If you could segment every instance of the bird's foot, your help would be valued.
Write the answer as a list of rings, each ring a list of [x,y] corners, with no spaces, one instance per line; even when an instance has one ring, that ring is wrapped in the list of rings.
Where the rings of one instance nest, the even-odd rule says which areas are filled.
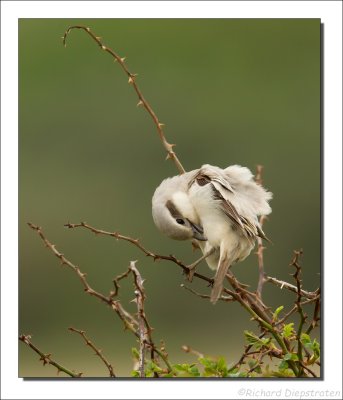
[[[213,288],[214,282],[214,278],[212,278],[208,285],[208,287],[209,287]]]
[[[188,282],[192,282],[194,275],[195,271],[196,273],[196,268],[199,263],[199,260],[187,266],[188,269],[186,273],[187,273],[187,279],[190,281]]]

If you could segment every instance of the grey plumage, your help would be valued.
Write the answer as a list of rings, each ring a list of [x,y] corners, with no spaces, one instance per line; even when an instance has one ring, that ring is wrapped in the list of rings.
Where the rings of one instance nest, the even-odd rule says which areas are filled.
[[[160,231],[173,239],[180,240],[197,240],[203,254],[207,254],[210,250],[214,250],[211,255],[206,258],[207,263],[211,269],[216,270],[213,288],[211,294],[211,300],[214,304],[221,295],[224,279],[229,267],[235,262],[244,260],[250,253],[254,246],[257,236],[266,239],[257,218],[262,215],[268,215],[271,211],[268,201],[272,198],[272,194],[254,181],[253,176],[249,169],[236,165],[231,166],[225,169],[209,165],[203,165],[201,168],[175,177],[165,179],[155,191],[152,201],[152,211],[154,222]]]

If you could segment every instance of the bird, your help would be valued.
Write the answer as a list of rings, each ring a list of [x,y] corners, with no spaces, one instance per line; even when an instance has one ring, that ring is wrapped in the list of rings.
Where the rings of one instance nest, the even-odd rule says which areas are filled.
[[[237,165],[232,165],[224,169],[206,164],[197,169],[164,179],[154,192],[152,199],[152,214],[154,223],[159,231],[174,240],[189,240],[195,243],[201,249],[203,256],[199,261],[205,259],[210,269],[216,271],[214,278],[210,297],[210,301],[215,304],[221,295],[223,288],[223,282],[229,269],[234,263],[242,261],[248,256],[254,247],[257,237],[270,241],[264,233],[257,217],[268,215],[272,212],[269,202],[272,198],[272,193],[267,190],[254,180],[254,176],[248,168]],[[195,267],[198,262],[191,265]]]

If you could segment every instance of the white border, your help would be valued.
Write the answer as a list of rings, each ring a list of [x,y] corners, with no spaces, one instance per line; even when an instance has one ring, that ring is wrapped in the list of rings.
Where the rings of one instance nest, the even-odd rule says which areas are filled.
[[[15,2],[1,1],[1,117],[1,191],[2,195],[1,214],[2,265],[1,302],[2,341],[1,346],[2,380],[2,399],[57,399],[166,398],[228,399],[237,398],[268,398],[266,391],[282,390],[282,394],[273,394],[271,398],[300,398],[300,394],[290,392],[305,391],[302,398],[342,398],[342,380],[342,331],[342,272],[341,200],[342,179],[341,170],[342,152],[342,78],[342,26],[341,22],[342,6],[341,1],[252,1],[248,2],[222,1],[132,2],[83,2],[55,2],[36,1]],[[321,18],[325,26],[325,130],[325,239],[325,380],[316,382],[296,381],[252,381],[197,381],[144,382],[124,381],[109,382],[99,381],[32,381],[28,382],[17,378],[17,271],[17,123],[17,18],[99,18],[108,16],[139,18],[153,17],[186,18]],[[341,392],[338,397],[330,397],[325,390]],[[251,388],[251,396],[238,392],[243,388]],[[311,390],[323,391],[323,396],[310,394]]]

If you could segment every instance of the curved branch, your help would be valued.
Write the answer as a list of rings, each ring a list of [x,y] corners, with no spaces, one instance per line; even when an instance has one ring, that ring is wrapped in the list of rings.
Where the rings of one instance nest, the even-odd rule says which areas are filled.
[[[64,46],[66,47],[66,41],[69,34],[73,29],[80,29],[87,33],[97,44],[102,50],[108,53],[118,62],[120,66],[128,77],[128,83],[132,85],[138,97],[139,101],[137,106],[143,106],[151,117],[153,121],[156,126],[158,134],[163,146],[167,153],[167,159],[171,159],[175,164],[180,174],[186,173],[175,152],[172,150],[175,144],[171,144],[166,140],[163,129],[164,124],[160,122],[158,118],[152,108],[143,95],[138,86],[136,82],[137,74],[134,74],[129,71],[125,63],[125,57],[121,57],[115,52],[110,48],[106,46],[102,43],[101,38],[97,36],[91,31],[89,27],[75,25],[68,28],[62,37]]]
[[[96,355],[101,359],[106,366],[109,371],[110,377],[111,377],[115,378],[117,376],[115,374],[112,366],[103,355],[101,350],[96,347],[89,339],[86,335],[84,331],[71,327],[67,329],[72,332],[78,333],[84,340],[86,345],[93,349],[94,350]]]

